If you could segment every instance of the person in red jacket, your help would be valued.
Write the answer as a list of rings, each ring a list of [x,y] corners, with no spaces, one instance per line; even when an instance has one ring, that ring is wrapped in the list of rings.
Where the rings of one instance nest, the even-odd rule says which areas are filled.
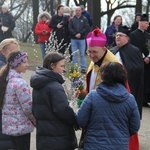
[[[48,27],[51,17],[51,15],[47,12],[43,12],[39,14],[38,17],[38,23],[36,25],[35,29],[35,33],[38,37],[38,42],[40,46],[42,54],[43,59],[46,53],[46,47],[48,43],[50,35],[52,29]]]

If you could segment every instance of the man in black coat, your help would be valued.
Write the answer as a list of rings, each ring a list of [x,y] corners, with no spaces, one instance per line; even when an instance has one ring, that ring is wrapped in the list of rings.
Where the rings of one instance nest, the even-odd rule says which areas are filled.
[[[144,77],[144,65],[143,61],[142,54],[138,48],[129,43],[129,34],[130,32],[126,26],[122,26],[124,27],[120,28],[116,35],[116,42],[117,46],[113,47],[111,50],[118,58],[122,63],[125,67],[127,71],[128,75],[128,81],[130,88],[131,92],[134,96],[137,102],[140,114],[142,117],[142,111],[143,97],[143,93]]]
[[[150,45],[150,36],[146,31],[149,25],[148,18],[149,17],[145,14],[143,14],[140,21],[139,22],[138,30],[137,28],[135,31],[131,32],[130,38],[131,44],[132,44],[140,49],[141,52],[143,56],[144,62],[144,97],[143,106],[148,107],[150,107],[148,104],[148,101],[150,97],[150,60],[149,55],[150,57],[149,53]]]
[[[52,17],[50,22],[49,27],[53,29],[52,32],[52,33],[57,41],[54,45],[56,50],[57,51],[63,54],[65,53],[67,44],[68,44],[68,39],[69,41],[68,35],[69,37],[68,26],[69,20],[67,16],[64,15],[64,7],[63,5],[59,5],[57,8],[57,14],[53,16]],[[55,41],[50,41],[50,43],[52,43]],[[52,40],[54,40],[53,38]]]

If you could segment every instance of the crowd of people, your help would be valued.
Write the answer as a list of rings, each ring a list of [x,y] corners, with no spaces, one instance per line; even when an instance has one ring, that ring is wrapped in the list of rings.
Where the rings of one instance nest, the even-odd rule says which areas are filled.
[[[115,16],[111,25],[107,27],[105,34],[98,28],[92,30],[93,21],[89,13],[85,9],[83,5],[75,7],[74,15],[69,7],[60,5],[56,8],[56,13],[53,17],[47,12],[41,12],[38,16],[38,21],[35,27],[35,33],[38,37],[38,42],[41,50],[43,61],[42,66],[37,68],[35,72],[30,79],[30,85],[33,89],[31,94],[30,89],[25,80],[21,77],[21,73],[25,73],[28,68],[28,54],[20,49],[18,42],[12,36],[11,31],[15,28],[15,23],[12,16],[8,11],[8,7],[2,5],[3,17],[0,24],[1,27],[0,32],[1,37],[0,50],[0,150],[6,150],[10,149],[17,150],[30,150],[30,136],[32,131],[36,128],[36,150],[75,150],[78,146],[78,142],[74,131],[82,129],[83,144],[79,145],[85,150],[104,149],[117,150],[117,149],[128,150],[139,150],[138,132],[140,128],[140,121],[142,118],[142,107],[149,107],[150,97],[149,79],[150,69],[150,37],[148,15],[137,13],[135,16],[135,21],[131,28],[123,25],[121,15]],[[78,63],[78,53],[80,56],[80,61],[79,65],[81,69],[81,73],[86,74],[86,89],[88,93],[77,113],[69,104],[68,99],[63,86],[64,81],[63,76],[65,69],[65,53],[69,45],[70,60],[74,63]],[[47,47],[49,43],[53,43],[55,48],[53,52],[48,52]],[[86,52],[91,61],[88,67],[86,63]],[[55,37],[52,42],[51,35]],[[8,18],[5,20],[6,15]],[[11,23],[8,22],[9,18]]]

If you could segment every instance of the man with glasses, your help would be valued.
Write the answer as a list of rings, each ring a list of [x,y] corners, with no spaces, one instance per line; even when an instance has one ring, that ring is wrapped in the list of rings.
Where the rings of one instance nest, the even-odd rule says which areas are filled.
[[[108,62],[119,62],[121,63],[117,57],[112,53],[108,50],[107,50],[105,46],[106,44],[106,38],[105,34],[102,33],[100,29],[97,28],[92,32],[89,33],[86,40],[87,40],[88,49],[88,53],[92,61],[91,62],[88,69],[86,79],[87,87],[87,91],[90,92],[91,90],[96,88],[98,84],[100,84],[102,81],[100,77],[100,67],[103,63]],[[137,133],[130,138],[129,145],[129,149],[139,149],[139,144],[138,137]],[[128,38],[126,34],[118,33],[118,36],[116,37],[125,38],[125,36],[128,40]],[[134,59],[134,54],[131,52],[132,55],[136,65],[136,61],[137,61],[139,61]],[[139,60],[143,61],[140,58],[140,56],[139,56]],[[138,77],[138,74],[143,74],[139,72],[137,74]],[[140,55],[139,51],[135,48],[138,52],[139,54]],[[133,76],[133,81],[135,77],[136,76]],[[143,72],[143,70],[141,67],[141,71]],[[119,44],[119,39],[117,43]],[[134,71],[133,69],[132,73]],[[140,62],[137,62],[138,63]]]
[[[134,96],[137,102],[140,114],[142,116],[143,95],[144,75],[144,64],[142,56],[142,54],[138,48],[129,43],[129,38],[130,32],[128,27],[126,26],[122,26],[122,28],[120,28],[116,35],[116,40],[115,38],[116,44],[117,46],[114,47],[110,49],[116,56],[125,67],[127,71],[128,75],[128,81],[130,88],[131,92]]]
[[[87,35],[87,45],[88,47],[87,52],[90,58],[91,58],[91,62],[88,68],[86,81],[87,85],[87,91],[89,92],[97,87],[97,85],[101,82],[100,73],[100,67],[103,63],[108,62],[119,62],[119,61],[110,51],[106,49],[105,44],[106,46],[106,35],[102,33],[102,31],[98,28],[94,30]]]

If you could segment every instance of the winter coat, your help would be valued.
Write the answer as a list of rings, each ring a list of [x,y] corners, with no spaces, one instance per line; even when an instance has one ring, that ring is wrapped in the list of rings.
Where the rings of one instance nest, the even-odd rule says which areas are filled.
[[[11,31],[12,33],[12,29],[13,31],[15,27],[15,22],[14,18],[11,13],[7,12],[3,14],[2,17],[2,26],[8,27],[8,31],[4,32],[2,36],[3,38],[3,40],[7,38],[9,38],[13,37]]]
[[[141,51],[136,47],[129,43],[126,43],[126,44],[120,47],[118,47],[116,46],[110,49],[115,55],[119,52],[120,58],[122,63],[126,69],[127,71],[128,77],[128,81],[131,92],[131,94],[133,94],[137,102],[139,110],[141,116],[142,118],[142,114],[143,98],[143,89],[142,91],[144,84],[144,64]]]
[[[150,53],[148,49],[148,41],[150,41],[150,34],[146,31],[143,32],[139,29],[134,30],[136,31],[131,32],[130,36],[130,40],[131,44],[132,44],[137,47],[139,48],[142,53],[144,58],[146,57],[150,57],[149,53],[150,55]],[[150,63],[146,64],[145,62],[144,65],[144,94],[150,94],[150,77],[149,79],[150,73]],[[146,101],[147,101],[147,99],[143,100]]]
[[[39,35],[38,36],[38,42],[40,43],[44,43],[48,41],[50,36],[51,30],[53,29],[49,28],[48,24],[49,26],[50,18],[51,18],[50,14],[46,12],[43,12],[39,14],[38,17],[38,23],[36,25],[35,30],[35,34]],[[46,22],[41,20],[43,19],[41,18],[45,15],[48,19]],[[48,32],[45,34],[42,32],[44,31]]]
[[[10,139],[9,136],[2,134],[2,111],[0,108],[0,149],[3,150],[12,149],[12,144]],[[0,68],[2,68],[6,63],[6,59],[2,54],[1,52],[0,55]]]
[[[77,121],[80,127],[81,127],[87,130],[86,131],[84,139],[84,150],[128,150],[129,138],[136,133],[137,133],[140,127],[140,117],[137,105],[135,99],[132,95],[128,93],[125,86],[121,84],[107,85],[103,83],[101,84],[100,84],[96,90],[92,90],[86,97],[77,114]]]
[[[16,71],[12,69],[9,72],[8,76],[7,78],[8,82],[4,98],[2,112],[2,130],[3,134],[14,136],[18,136],[22,135],[27,134],[33,131],[34,129],[35,120],[32,114],[32,103],[30,91],[28,86],[26,82],[17,71]]]
[[[5,150],[12,149],[13,146],[12,145],[10,137],[6,135],[2,134],[2,111],[0,108],[0,150]]]
[[[68,26],[69,28],[69,32],[72,40],[73,39],[85,39],[87,35],[90,31],[90,28],[87,18],[82,15],[78,18],[79,17],[75,16],[69,21],[69,26]],[[75,36],[78,32],[79,34],[80,32],[81,36],[80,38],[76,38]]]
[[[0,51],[0,68],[6,64],[6,59],[2,53]]]
[[[61,75],[48,69],[41,67],[37,69],[35,74],[31,76],[30,84],[33,89],[33,113],[36,119],[37,125],[36,142],[37,140],[37,149],[48,150],[71,150],[75,149],[77,143],[73,126],[76,125],[76,120],[75,115],[72,108],[70,107],[64,90],[62,84],[64,81]]]
[[[89,12],[85,10],[82,12],[82,15],[86,17],[89,23],[89,26],[92,27],[93,23],[93,21]]]
[[[3,31],[1,29],[2,26],[0,24],[0,43],[3,39]],[[0,22],[1,22],[1,21],[0,20]]]
[[[138,28],[138,22],[134,22],[131,27],[130,32],[132,32]]]
[[[52,16],[49,26],[49,27],[53,29],[52,31],[54,35],[55,35],[57,40],[58,40],[58,45],[60,42],[67,43],[68,43],[68,34],[69,36],[68,27],[69,20],[68,16],[62,15],[64,16],[55,15],[53,16]],[[57,25],[60,23],[62,23],[63,27],[62,25],[62,28],[57,28]]]
[[[109,26],[108,26],[105,32],[105,34],[107,38],[107,46],[110,47],[116,46],[115,39],[116,34],[117,30],[115,27],[114,23],[113,23]],[[122,24],[117,27],[119,28],[123,25]]]

